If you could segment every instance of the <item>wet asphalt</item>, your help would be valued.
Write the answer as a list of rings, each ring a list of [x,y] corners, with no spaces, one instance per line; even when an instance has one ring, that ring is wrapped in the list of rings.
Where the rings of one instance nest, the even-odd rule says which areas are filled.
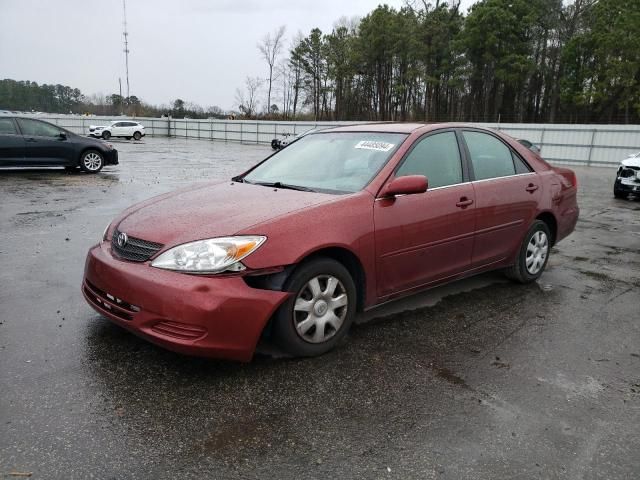
[[[270,153],[269,147],[150,137],[142,142],[115,142],[122,163],[95,176],[52,170],[0,171],[0,478],[17,478],[10,473],[31,473],[33,479],[314,478],[479,479],[625,479],[640,478],[640,200],[614,200],[612,193],[613,169],[578,168],[582,214],[575,233],[553,249],[547,270],[537,283],[525,286],[508,283],[500,274],[492,273],[446,286],[391,304],[363,315],[344,344],[324,357],[300,360],[259,353],[249,365],[184,357],[146,343],[100,317],[85,302],[79,290],[86,250],[97,242],[110,219],[130,204],[190,183],[237,174]]]

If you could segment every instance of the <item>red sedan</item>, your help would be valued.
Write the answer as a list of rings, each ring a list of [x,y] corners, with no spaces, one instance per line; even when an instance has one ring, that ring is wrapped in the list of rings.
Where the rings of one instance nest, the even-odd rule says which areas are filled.
[[[553,167],[513,139],[490,129],[448,124],[378,124],[334,128],[304,136],[239,176],[227,181],[201,184],[154,198],[126,210],[108,226],[102,241],[88,252],[82,291],[90,305],[113,322],[158,345],[187,354],[250,360],[261,335],[269,335],[287,352],[298,357],[325,354],[347,334],[357,312],[424,289],[489,270],[502,269],[513,280],[524,283],[536,280],[545,269],[552,246],[572,232],[578,217],[576,176],[571,170]]]

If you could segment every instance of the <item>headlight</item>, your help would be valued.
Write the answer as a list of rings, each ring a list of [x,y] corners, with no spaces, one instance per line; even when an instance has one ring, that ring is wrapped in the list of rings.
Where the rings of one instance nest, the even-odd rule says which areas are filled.
[[[105,146],[107,150],[111,150],[113,149],[113,145],[109,143],[106,143],[105,141],[104,146]]]
[[[225,271],[240,271],[246,269],[240,261],[258,248],[266,240],[266,236],[236,236],[234,237],[223,237],[197,241],[177,246],[163,253],[151,263],[153,267],[190,273],[219,273]]]

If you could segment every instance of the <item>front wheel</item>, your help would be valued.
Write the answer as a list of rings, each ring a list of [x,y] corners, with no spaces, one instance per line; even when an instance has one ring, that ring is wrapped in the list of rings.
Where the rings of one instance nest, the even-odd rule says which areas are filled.
[[[135,132],[133,135],[134,140],[139,141],[142,137],[141,133],[139,132]]]
[[[92,150],[88,150],[82,154],[80,162],[80,166],[83,171],[90,173],[97,173],[103,168],[104,164],[104,160],[102,155],[98,151]]]
[[[509,278],[520,283],[529,283],[538,279],[542,274],[547,264],[551,245],[551,235],[548,227],[546,223],[537,219],[532,225],[525,236],[520,248],[514,265],[508,268],[505,272]]]
[[[627,194],[618,189],[614,183],[614,190],[613,188],[614,197],[617,199],[623,199],[627,197]]]
[[[111,133],[108,131],[104,131],[102,134],[102,138],[106,140],[107,140],[111,137]]]
[[[288,353],[295,356],[315,356],[323,354],[335,347],[347,333],[354,319],[356,310],[356,287],[348,270],[339,262],[326,258],[319,258],[303,264],[297,268],[285,284],[285,290],[294,293],[280,308],[274,317],[274,326],[275,342]]]

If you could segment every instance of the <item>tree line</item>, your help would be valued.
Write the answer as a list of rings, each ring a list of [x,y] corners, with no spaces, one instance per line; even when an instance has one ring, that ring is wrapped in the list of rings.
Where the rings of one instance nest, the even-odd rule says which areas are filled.
[[[482,0],[474,4],[466,14],[460,11],[459,1],[435,2],[407,0],[405,6],[397,10],[383,4],[361,19],[340,19],[329,34],[317,28],[294,38],[287,53],[274,60],[280,49],[273,39],[282,40],[282,27],[262,41],[257,47],[269,66],[268,86],[275,85],[279,93],[277,102],[272,102],[271,86],[263,113],[268,116],[289,119],[307,116],[317,120],[476,121],[583,123],[637,123],[640,119],[640,1],[614,0]],[[239,89],[236,97],[240,109],[249,115],[257,115],[256,89],[261,79],[247,78],[245,90]]]
[[[171,115],[177,118],[187,117],[192,118],[224,118],[225,114],[220,107],[212,106],[206,109],[194,103],[185,101],[179,98],[166,105],[150,105],[134,95],[126,97],[114,93],[109,95],[97,94],[86,96],[78,89],[59,84],[55,85],[41,84],[30,81],[19,81],[11,79],[0,80],[0,109],[15,111],[86,114],[113,116],[120,115],[158,117],[165,115]]]

